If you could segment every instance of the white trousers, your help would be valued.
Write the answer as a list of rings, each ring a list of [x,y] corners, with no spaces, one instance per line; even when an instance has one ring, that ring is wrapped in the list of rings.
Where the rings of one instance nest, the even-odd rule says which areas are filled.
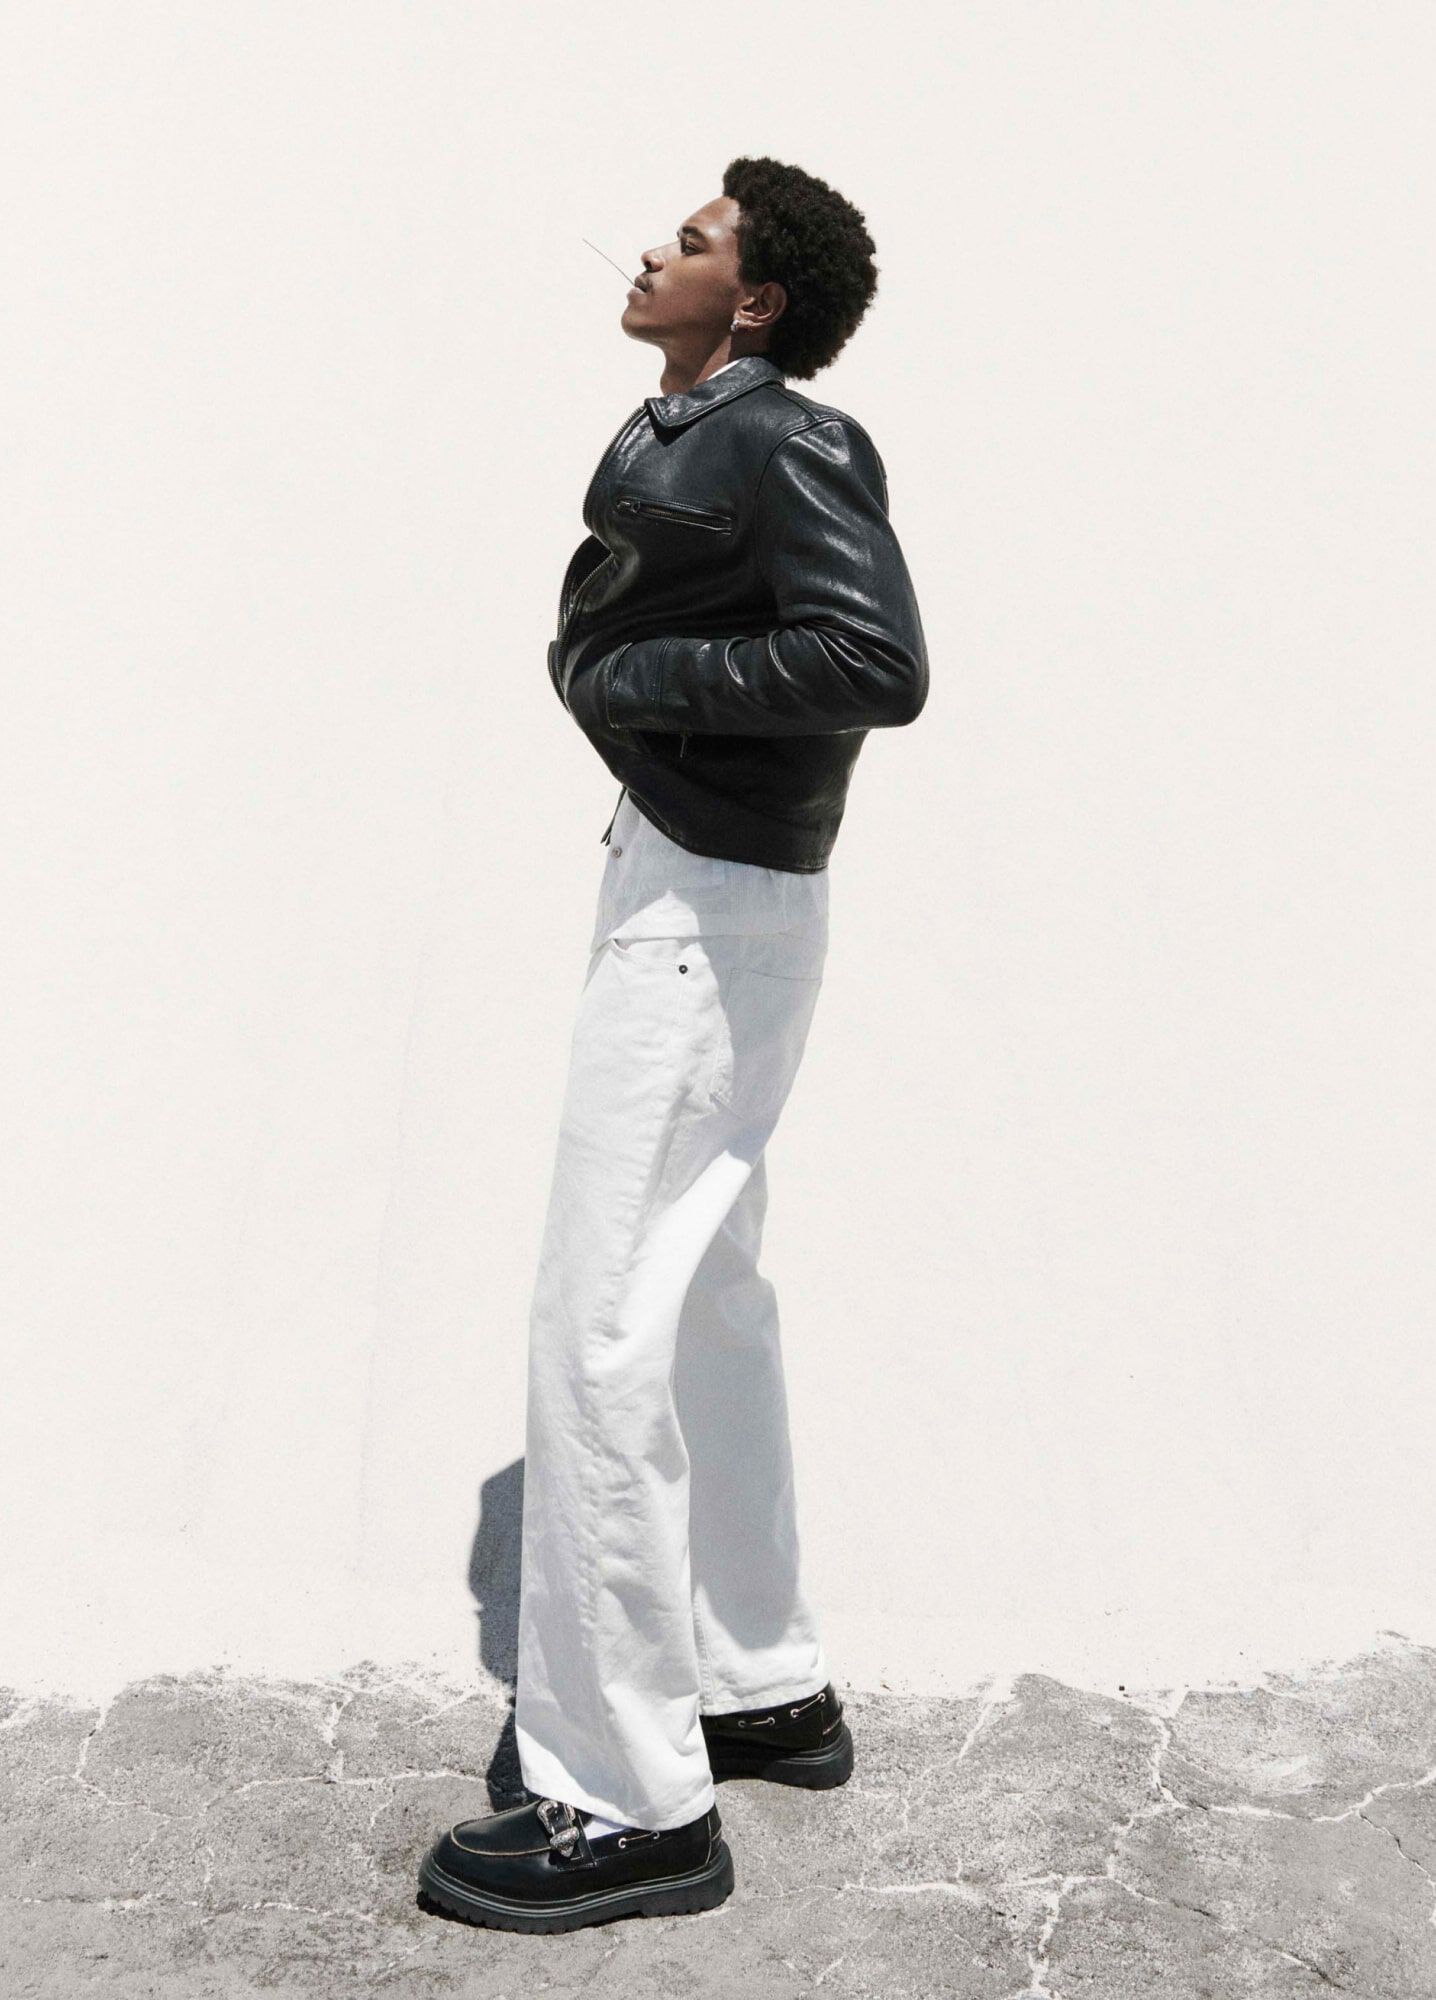
[[[777,1298],[758,1266],[767,1196],[764,1152],[799,1068],[823,975],[827,937],[772,931],[736,935],[606,936],[592,953],[581,988],[531,1317],[515,1724],[520,1767],[527,1787],[615,1820],[657,1830],[681,1825],[706,1811],[716,1796],[698,1715],[804,1697],[826,1685],[830,1672],[802,1588]]]

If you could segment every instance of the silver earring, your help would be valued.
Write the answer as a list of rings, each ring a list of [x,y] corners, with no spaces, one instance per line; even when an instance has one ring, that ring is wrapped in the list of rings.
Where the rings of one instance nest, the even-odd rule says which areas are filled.
[[[731,323],[730,330],[735,331],[739,330],[739,321],[735,318]]]

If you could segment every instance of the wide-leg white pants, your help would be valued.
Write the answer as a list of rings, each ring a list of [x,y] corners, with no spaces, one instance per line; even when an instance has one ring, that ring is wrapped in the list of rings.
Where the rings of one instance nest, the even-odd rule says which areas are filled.
[[[605,938],[592,955],[582,984],[531,1316],[516,1707],[517,1748],[526,1786],[621,1822],[663,1830],[703,1814],[716,1796],[698,1715],[801,1698],[825,1686],[830,1672],[802,1589],[777,1299],[758,1266],[767,1194],[763,1155],[798,1070],[823,975],[827,937],[772,934]]]

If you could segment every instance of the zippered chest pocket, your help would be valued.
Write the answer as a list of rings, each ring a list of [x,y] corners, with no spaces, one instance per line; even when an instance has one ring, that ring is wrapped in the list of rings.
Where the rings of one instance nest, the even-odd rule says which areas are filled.
[[[640,517],[695,530],[729,534],[734,526],[731,514],[678,501],[649,499],[633,495],[622,495],[614,503],[614,513],[623,516]]]

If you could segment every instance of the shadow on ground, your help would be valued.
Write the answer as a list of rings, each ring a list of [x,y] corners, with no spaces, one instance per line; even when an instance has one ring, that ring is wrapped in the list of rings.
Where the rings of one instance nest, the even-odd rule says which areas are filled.
[[[480,1665],[495,1685],[493,1696],[498,1700],[500,1688],[516,1689],[521,1591],[525,1459],[520,1456],[483,1480],[479,1515],[469,1559],[468,1584],[475,1603]],[[520,1776],[512,1701],[503,1705],[503,1728],[492,1750],[488,1776],[497,1793],[491,1810],[526,1797]]]

